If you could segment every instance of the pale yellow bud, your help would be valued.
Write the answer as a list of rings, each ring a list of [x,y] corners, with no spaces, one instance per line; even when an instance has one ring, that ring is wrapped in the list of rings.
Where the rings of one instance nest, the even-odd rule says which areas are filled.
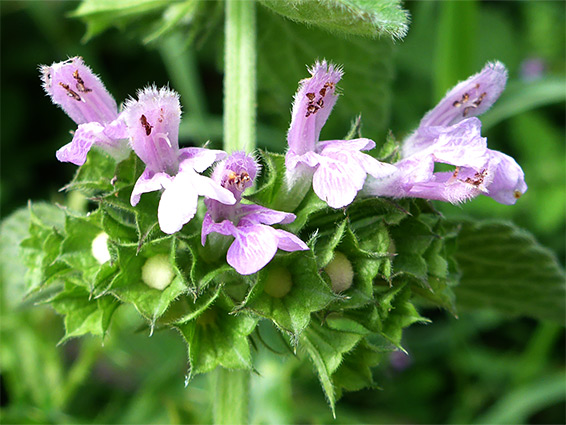
[[[141,270],[142,274],[142,281],[150,287],[162,291],[170,284],[175,274],[167,255],[161,254],[148,258]]]
[[[324,270],[328,275],[331,281],[332,290],[336,293],[342,292],[350,288],[353,282],[354,272],[351,263],[345,255],[339,251],[335,251],[333,258],[324,269]]]
[[[102,232],[94,238],[92,242],[91,248],[91,252],[94,258],[101,264],[103,264],[110,260],[111,256],[109,251],[107,242],[109,237],[105,232]]]
[[[275,298],[281,298],[288,294],[291,289],[293,284],[292,277],[291,273],[286,268],[278,266],[270,267],[268,276],[266,278],[264,290],[267,294]]]

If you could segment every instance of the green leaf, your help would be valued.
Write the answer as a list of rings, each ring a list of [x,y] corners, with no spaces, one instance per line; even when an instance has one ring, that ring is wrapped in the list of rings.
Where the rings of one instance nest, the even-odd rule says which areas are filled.
[[[280,328],[292,335],[295,342],[300,334],[309,324],[311,313],[321,310],[336,298],[329,287],[319,274],[316,260],[312,251],[298,251],[290,254],[279,255],[265,268],[260,271],[258,281],[249,294],[242,307],[261,316],[272,320]]]
[[[195,319],[209,308],[216,300],[220,294],[221,286],[217,286],[216,288],[209,288],[208,290],[201,294],[194,300],[188,297],[180,297],[170,308],[166,314],[167,318],[165,320],[161,317],[160,322],[171,322],[177,325],[181,325],[187,322]]]
[[[331,210],[326,203],[319,198],[312,189],[307,192],[305,197],[295,210],[296,218],[293,222],[285,226],[286,229],[293,233],[298,233],[302,228],[308,224],[311,217],[317,213],[330,212]],[[344,217],[338,217],[337,222],[342,218]],[[277,204],[282,206],[281,203]]]
[[[272,153],[260,150],[261,159],[264,164],[263,171],[260,177],[257,190],[245,197],[252,202],[262,205],[269,205],[276,209],[278,208],[277,198],[280,193],[287,190],[285,183],[285,157],[281,154]]]
[[[173,236],[161,239],[145,244],[139,254],[136,246],[118,246],[118,260],[120,271],[112,281],[108,290],[123,302],[132,303],[135,307],[153,326],[158,318],[162,316],[173,302],[181,295],[190,292],[183,278],[175,273],[176,246]],[[157,255],[166,255],[170,261],[171,270],[174,274],[172,280],[166,288],[161,290],[150,287],[142,280],[142,270],[147,260]]]
[[[116,166],[116,161],[109,155],[100,149],[92,149],[88,152],[86,161],[82,166],[78,168],[73,180],[64,188],[67,190],[77,190],[87,196],[93,196],[113,191],[112,178],[115,174]]]
[[[188,245],[193,259],[190,270],[190,280],[197,293],[199,293],[213,282],[220,279],[225,282],[242,280],[242,277],[229,265],[225,262],[226,251],[232,242],[232,238],[222,235],[212,234],[208,235],[206,246],[202,247],[200,239],[200,233],[189,239]]]
[[[402,331],[406,327],[418,322],[426,323],[431,321],[420,315],[412,303],[411,300],[412,293],[407,285],[400,285],[381,293],[379,298],[376,294],[378,301],[378,308],[382,323],[382,328],[380,332],[386,339],[397,347],[402,349],[401,344]]]
[[[350,351],[360,340],[362,336],[358,334],[336,331],[320,325],[313,321],[309,327],[302,334],[300,340],[300,345],[307,353],[316,369],[324,392],[335,417],[335,407],[336,397],[334,385],[332,378],[333,373],[337,370],[343,358],[344,354]]]
[[[411,275],[420,280],[426,284],[428,275],[428,271],[427,264],[423,256],[435,237],[423,222],[415,219],[407,219],[399,226],[391,229],[391,234],[395,242],[396,255],[393,266],[396,274],[402,273]]]
[[[71,15],[71,16],[83,19],[87,24],[87,32],[85,36],[85,40],[89,39],[117,23],[124,23],[131,19],[139,17],[145,14],[163,9],[176,1],[174,0],[122,0],[118,1],[110,0],[83,0],[80,5]]]
[[[566,373],[562,370],[554,372],[547,373],[538,377],[527,385],[516,387],[507,392],[488,409],[472,422],[478,424],[495,423],[527,423],[531,417],[538,413],[557,405],[565,400],[564,383],[566,379]]]
[[[65,223],[65,237],[61,242],[60,254],[58,260],[64,263],[71,269],[71,273],[77,276],[73,279],[73,283],[81,285],[91,291],[93,290],[96,277],[101,266],[92,254],[92,245],[95,238],[103,232],[101,223],[102,215],[101,209],[85,216],[75,215],[67,211]]]
[[[538,244],[531,234],[509,223],[499,222],[463,222],[457,241],[457,250],[454,255],[462,274],[460,285],[455,288],[457,302],[460,306],[468,308],[482,308],[489,307],[508,314],[525,315],[538,319],[555,321],[563,325],[566,311],[566,285],[564,271],[551,252]]]
[[[337,224],[335,228],[332,228],[323,232],[317,233],[314,246],[315,255],[318,267],[321,268],[325,267],[332,259],[334,255],[334,251],[343,238],[347,223],[344,219],[341,223]]]
[[[312,1],[298,0],[260,0],[261,4],[292,20],[309,25],[314,25],[335,33],[357,35],[376,38],[386,35],[395,38],[402,38],[407,34],[409,17],[407,12],[402,9],[400,1],[392,0],[329,0],[325,1],[317,0]]]
[[[112,296],[106,296],[96,299],[91,299],[88,291],[80,287],[69,285],[65,290],[50,300],[51,305],[59,313],[65,315],[65,337],[59,342],[62,343],[71,338],[83,335],[89,333],[104,337],[108,328],[112,315],[119,304]]]
[[[373,379],[372,368],[379,364],[385,352],[389,352],[389,350],[382,350],[372,345],[364,338],[353,350],[345,354],[342,362],[332,377],[335,388],[339,398],[343,391],[358,391],[364,388],[375,388],[375,383]]]
[[[228,313],[234,307],[226,297],[222,297],[219,301],[202,313],[194,320],[176,326],[187,342],[190,367],[190,374],[206,373],[220,365],[228,369],[251,369],[252,365],[248,336],[255,328],[258,320],[244,313],[233,315]]]

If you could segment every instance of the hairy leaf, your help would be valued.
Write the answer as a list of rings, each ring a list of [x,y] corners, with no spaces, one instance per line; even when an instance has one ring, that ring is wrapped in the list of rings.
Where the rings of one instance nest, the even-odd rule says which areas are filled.
[[[310,25],[318,26],[328,31],[343,34],[359,35],[368,37],[377,38],[385,35],[395,38],[403,38],[408,30],[408,13],[401,8],[400,0],[312,0],[308,1],[302,0],[259,0],[263,5],[292,20]]]
[[[566,284],[564,271],[551,252],[538,244],[531,234],[506,222],[464,222],[458,237],[455,258],[462,274],[460,285],[455,288],[457,302],[460,306],[470,308],[482,308],[489,307],[508,314],[525,315],[538,319],[549,320],[564,324],[566,308]]]

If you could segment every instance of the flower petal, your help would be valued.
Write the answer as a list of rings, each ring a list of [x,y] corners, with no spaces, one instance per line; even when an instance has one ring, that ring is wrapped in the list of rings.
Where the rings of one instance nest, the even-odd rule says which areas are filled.
[[[155,172],[165,172],[172,175],[177,174],[179,165],[178,156],[179,151],[178,136],[181,112],[178,93],[166,88],[158,89],[154,86],[138,92],[138,100],[129,100],[126,105],[122,116],[128,128],[131,146],[148,168]]]
[[[225,151],[193,147],[181,149],[179,153],[179,160],[180,164],[179,168],[182,169],[189,167],[200,173],[204,171],[208,168],[215,162],[224,159],[226,155]]]
[[[248,224],[264,224],[268,225],[277,224],[285,224],[293,222],[296,217],[294,214],[290,213],[273,210],[259,205],[251,204],[245,204],[240,206],[240,210],[245,216],[241,218],[240,222]]]
[[[269,263],[277,251],[278,239],[268,226],[258,224],[258,225],[239,227],[234,241],[228,250],[227,257],[227,261],[236,271],[242,275],[247,275],[255,273]]]
[[[330,206],[334,208],[340,208],[350,204],[354,199],[361,188],[362,188],[366,178],[366,173],[349,154],[349,152],[344,152],[340,154],[334,153],[334,157],[321,156],[319,165],[313,176],[313,189],[319,198],[323,200]]]
[[[43,87],[54,103],[58,105],[78,124],[91,122],[108,123],[117,118],[118,114],[116,102],[108,92],[99,78],[84,63],[81,57],[74,57],[62,62],[54,63],[50,66],[41,66]]]
[[[487,196],[491,197],[499,203],[507,205],[513,205],[526,192],[527,188],[524,178],[524,174],[522,169],[512,157],[497,151],[490,150],[490,165],[489,169],[493,176],[493,180],[488,187]]]
[[[467,183],[462,179],[455,179],[453,173],[447,172],[435,173],[429,181],[416,183],[412,185],[406,196],[449,202],[455,204],[460,202],[464,202],[481,194],[482,190],[480,186],[471,183]],[[473,170],[468,170],[473,176]]]
[[[131,205],[136,206],[139,202],[141,194],[160,190],[168,186],[170,181],[172,180],[172,177],[165,173],[155,173],[147,168],[146,168],[135,184],[130,199]]]
[[[103,131],[104,131],[104,127],[100,124],[96,122],[90,122],[92,123],[80,124],[74,134],[71,142],[59,149],[56,153],[57,159],[62,162],[70,162],[76,165],[83,165],[86,160],[87,154],[93,145],[102,138],[105,138]]]
[[[359,139],[341,140],[334,140],[319,142],[316,147],[316,151],[319,153],[323,150],[327,148],[335,148],[341,150],[347,149],[352,151],[369,150],[373,149],[376,146],[374,141],[370,139],[364,138],[357,138]]]
[[[290,149],[298,155],[315,150],[315,145],[319,138],[320,132],[326,121],[337,99],[337,95],[335,91],[336,86],[343,74],[342,70],[331,64],[324,61],[316,63],[309,71],[313,77],[301,81],[298,90],[295,95],[292,113],[292,119],[287,138]]]
[[[432,178],[434,170],[434,162],[432,156],[428,155],[413,155],[394,164],[396,171],[382,178],[378,178],[368,177],[363,188],[363,194],[373,196],[388,196],[396,198],[409,196],[409,191],[414,184],[420,182],[427,182]]]
[[[318,144],[317,149],[323,156],[338,158],[349,154],[351,161],[355,161],[365,172],[377,178],[384,177],[393,173],[397,170],[393,165],[381,162],[367,154],[360,152],[360,150],[368,150],[375,147],[375,143],[369,139],[359,138],[361,139],[327,141]]]
[[[212,216],[208,213],[204,216],[201,233],[201,242],[204,247],[208,234],[213,233],[218,233],[224,235],[230,235],[235,236],[238,232],[235,225],[229,220],[224,220],[218,223],[214,222]]]
[[[308,250],[309,248],[302,240],[295,235],[289,232],[279,229],[275,229],[271,228],[271,231],[277,236],[278,242],[278,248],[285,251],[290,252],[301,250]]]
[[[190,174],[192,183],[197,193],[202,196],[209,199],[213,199],[227,205],[232,205],[236,203],[236,199],[230,191],[222,187],[216,182],[210,178],[198,174],[193,171],[187,171],[183,170],[178,174]]]
[[[184,224],[191,220],[196,213],[198,202],[198,194],[193,181],[192,176],[188,173],[178,173],[166,187],[161,197],[158,209],[158,221],[161,229],[164,233],[171,234],[181,230]]]
[[[481,137],[481,122],[476,118],[471,118],[446,129],[440,133],[435,144],[429,150],[435,159],[435,162],[440,162],[457,166],[470,167],[478,171],[487,164],[489,157],[487,151],[487,143],[485,138]]]
[[[420,128],[414,133],[404,142],[402,151],[404,158],[417,154],[422,155],[433,155],[437,162],[441,162],[459,166],[468,166],[478,168],[484,165],[488,159],[486,139],[481,137],[481,121],[477,118],[473,117],[462,121],[454,125],[445,127],[439,126]]]
[[[427,113],[420,123],[419,127],[432,126],[450,126],[466,118],[479,115],[483,113],[490,108],[493,103],[497,100],[504,89],[507,79],[507,71],[504,65],[498,61],[489,63],[478,73],[461,82],[449,91],[436,107]]]

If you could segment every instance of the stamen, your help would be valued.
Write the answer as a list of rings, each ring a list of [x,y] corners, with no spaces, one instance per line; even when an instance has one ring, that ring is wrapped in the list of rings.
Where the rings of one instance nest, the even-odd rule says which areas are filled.
[[[229,186],[235,186],[239,191],[243,191],[245,188],[245,184],[251,180],[249,175],[246,171],[242,171],[239,175],[235,172],[230,170],[227,177],[224,187]]]
[[[460,170],[460,166],[456,166],[456,167],[452,176],[448,179],[447,184],[451,184],[458,180],[457,178],[459,174]]]
[[[149,124],[146,117],[142,114],[140,118],[140,121],[145,130],[146,134],[146,136],[149,136],[151,133],[153,126]],[[168,143],[170,144],[169,141]]]
[[[83,79],[81,78],[77,69],[73,72],[73,76],[77,82],[76,85],[77,90],[84,93],[91,92],[92,90],[88,88],[85,87]]]
[[[64,88],[67,92],[68,96],[78,101],[82,101],[81,97],[66,84],[62,82],[59,82],[59,85]]]
[[[478,187],[482,185],[486,176],[487,176],[487,170],[485,169],[480,173],[476,172],[474,176],[474,178],[467,177],[464,181],[464,182],[472,185]]]

